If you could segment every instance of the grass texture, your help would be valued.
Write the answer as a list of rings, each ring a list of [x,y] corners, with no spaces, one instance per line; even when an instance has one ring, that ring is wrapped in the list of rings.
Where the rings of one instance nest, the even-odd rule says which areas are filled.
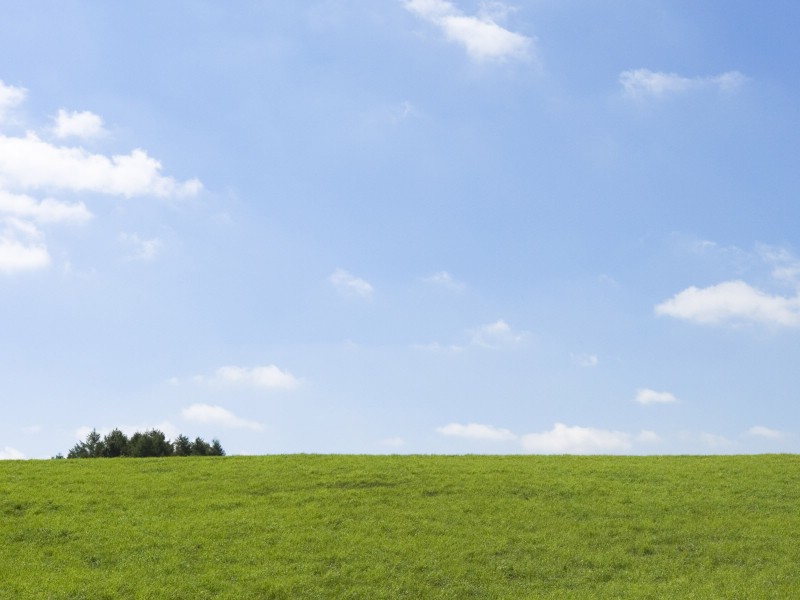
[[[366,599],[675,598],[800,599],[800,457],[791,455],[676,457],[410,456],[293,455],[260,457],[0,461],[0,599],[228,599],[361,598]]]

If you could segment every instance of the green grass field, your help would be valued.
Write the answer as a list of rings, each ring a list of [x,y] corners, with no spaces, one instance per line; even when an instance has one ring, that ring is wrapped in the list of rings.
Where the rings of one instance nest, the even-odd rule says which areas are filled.
[[[1,599],[202,598],[453,598],[673,598],[800,598],[800,457],[792,455],[711,457],[361,456],[295,455],[260,457],[0,461],[0,595]]]

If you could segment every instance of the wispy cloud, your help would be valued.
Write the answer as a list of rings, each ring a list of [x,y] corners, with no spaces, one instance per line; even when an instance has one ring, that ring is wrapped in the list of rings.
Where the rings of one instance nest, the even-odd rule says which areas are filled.
[[[495,10],[485,10],[475,16],[466,15],[448,0],[406,0],[405,5],[408,10],[441,29],[448,40],[463,46],[471,58],[476,61],[503,61],[509,59],[530,59],[534,50],[535,39],[510,31],[496,22],[507,14],[509,10],[496,10],[504,5],[494,2]]]
[[[228,410],[222,407],[205,404],[194,404],[182,410],[182,416],[185,420],[198,423],[218,425],[229,428],[238,428],[259,431],[263,430],[263,425],[255,421],[244,419],[237,416]]]
[[[643,388],[636,391],[635,401],[643,405],[652,404],[658,404],[673,403],[677,402],[677,398],[670,392],[660,392],[650,389]]]
[[[0,452],[0,460],[20,460],[25,459],[25,455],[20,451],[6,445]]]
[[[593,354],[585,354],[571,354],[571,358],[573,362],[579,366],[586,368],[596,367],[599,363],[599,359],[597,355]]]
[[[290,373],[274,365],[251,367],[229,366],[219,367],[212,377],[198,376],[194,378],[195,382],[216,385],[229,385],[246,386],[269,390],[291,390],[296,388],[300,385],[300,381]]]
[[[430,276],[423,278],[423,281],[430,284],[455,291],[462,291],[467,288],[465,284],[457,280],[447,271],[440,271]]]
[[[626,432],[576,426],[570,426],[560,423],[555,423],[552,429],[548,431],[518,435],[509,430],[487,425],[474,423],[466,425],[452,423],[435,430],[442,435],[479,441],[494,442],[516,442],[525,452],[548,454],[564,454],[617,453],[630,450],[637,443],[656,443],[662,440],[655,432],[644,430],[635,435]]]
[[[527,339],[528,333],[513,330],[503,319],[493,322],[468,331],[469,341],[465,344],[459,344],[443,345],[437,342],[426,344],[418,344],[413,347],[421,350],[461,352],[476,348],[481,348],[495,350],[517,346]]]
[[[0,219],[0,273],[11,273],[37,270],[50,266],[51,258],[47,248],[43,241],[43,235],[34,224],[15,218]]]
[[[14,108],[23,103],[27,95],[27,89],[9,85],[0,80],[0,123],[3,123],[7,118],[8,113]]]
[[[148,239],[142,238],[136,233],[120,233],[119,238],[122,243],[128,246],[132,249],[132,253],[131,258],[148,261],[156,258],[160,252],[163,246],[163,242],[157,238],[152,238]]]
[[[495,322],[480,327],[472,331],[470,345],[494,349],[516,345],[525,340],[527,333],[515,331],[502,319]]]
[[[733,444],[729,439],[724,436],[712,433],[704,432],[699,435],[699,439],[706,445],[712,448],[719,449],[729,447]]]
[[[659,98],[705,88],[715,88],[724,92],[734,91],[748,81],[747,77],[737,71],[730,71],[719,75],[707,77],[686,77],[673,73],[657,72],[645,69],[623,71],[618,78],[625,94],[630,97],[638,99],[651,98]]]
[[[656,315],[672,317],[709,325],[746,322],[783,327],[800,327],[800,296],[787,297],[778,295],[771,295],[740,280],[734,280],[703,288],[692,286],[654,307]]]
[[[0,188],[0,271],[6,273],[37,270],[50,266],[51,260],[40,225],[59,223],[83,223],[93,218],[92,214],[83,203],[68,203],[48,198],[39,201],[27,195],[11,193]]]
[[[75,111],[69,112],[63,109],[60,109],[55,119],[55,123],[53,129],[55,136],[60,139],[72,137],[83,139],[89,139],[99,137],[107,133],[103,125],[103,121],[101,117],[89,111],[85,111],[79,112]]]
[[[372,297],[374,290],[373,286],[367,281],[361,278],[355,276],[343,269],[337,268],[328,278],[329,282],[343,295],[354,296],[364,298],[368,298]]]
[[[393,437],[385,438],[380,441],[380,445],[390,448],[400,448],[405,446],[406,442],[404,438],[397,436]]]
[[[784,439],[788,435],[784,432],[762,426],[752,426],[747,432],[748,435],[758,437],[774,440],[779,440]]]
[[[467,438],[475,440],[504,441],[514,440],[518,437],[507,429],[497,428],[491,425],[478,424],[474,423],[464,425],[456,423],[452,423],[435,429],[437,432],[446,436]]]
[[[92,219],[93,215],[83,202],[69,203],[56,200],[52,198],[46,198],[40,201],[28,195],[12,193],[0,188],[0,215],[8,215],[43,223],[84,223]]]
[[[775,281],[793,288],[800,290],[800,260],[791,252],[787,248],[776,247],[764,244],[757,245],[757,254],[771,269],[770,275]]]

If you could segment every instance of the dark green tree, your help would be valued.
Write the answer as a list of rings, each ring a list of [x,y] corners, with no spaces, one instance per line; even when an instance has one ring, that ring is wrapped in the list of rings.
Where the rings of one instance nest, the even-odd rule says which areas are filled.
[[[205,456],[209,455],[210,445],[199,437],[198,436],[192,444],[192,456]]]
[[[92,430],[87,436],[86,441],[77,443],[68,453],[68,458],[95,458],[102,455],[102,440],[100,435],[96,430]]]
[[[103,441],[104,449],[103,456],[112,458],[115,457],[126,456],[129,451],[129,438],[120,430],[115,428],[115,429],[105,436]]]
[[[220,443],[217,439],[213,439],[211,445],[198,436],[193,443],[185,435],[178,435],[174,442],[170,442],[162,431],[155,429],[144,432],[135,432],[129,439],[120,429],[114,429],[103,438],[95,429],[89,433],[85,441],[79,442],[68,451],[67,458],[128,457],[202,456],[224,456],[225,452]],[[55,458],[64,458],[60,453]]]
[[[91,458],[84,442],[79,442],[68,451],[67,458]]]
[[[129,455],[133,457],[160,457],[172,455],[172,446],[167,440],[163,432],[154,429],[143,433],[137,432],[131,437],[129,445]]]
[[[89,457],[95,458],[103,456],[104,447],[101,435],[94,429],[87,435],[86,443],[86,447]]]
[[[214,456],[225,456],[225,452],[220,443],[218,439],[213,439],[210,449],[209,455]]]
[[[188,456],[192,454],[192,443],[189,438],[183,435],[178,435],[173,442],[173,454],[176,456]]]

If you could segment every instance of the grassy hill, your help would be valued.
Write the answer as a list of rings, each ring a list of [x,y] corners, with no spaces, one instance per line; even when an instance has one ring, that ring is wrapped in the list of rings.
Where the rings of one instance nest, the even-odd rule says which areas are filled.
[[[261,457],[0,461],[0,595],[1,599],[204,598],[407,598],[412,599],[525,598],[800,598],[800,457],[794,455],[715,457],[365,456],[293,455]]]

